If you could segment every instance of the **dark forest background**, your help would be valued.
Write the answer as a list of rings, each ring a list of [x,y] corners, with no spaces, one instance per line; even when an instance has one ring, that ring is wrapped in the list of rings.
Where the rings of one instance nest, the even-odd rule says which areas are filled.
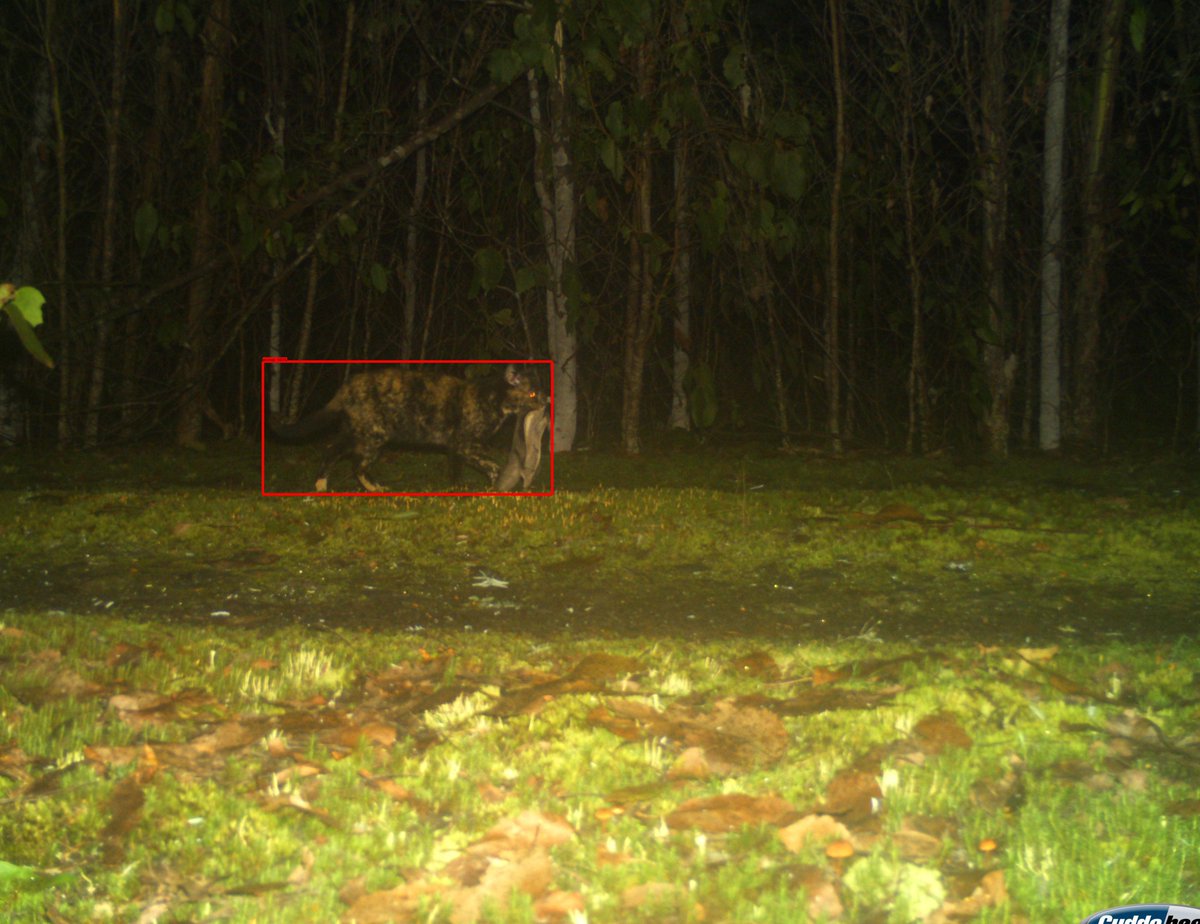
[[[0,15],[0,281],[37,286],[48,298],[39,337],[56,365],[41,366],[0,321],[0,439],[79,447],[165,438],[184,444],[259,431],[260,359],[552,358],[556,361],[556,446],[616,445],[634,453],[652,433],[685,427],[705,438],[767,437],[778,443],[928,452],[943,449],[1180,449],[1196,445],[1200,323],[1200,128],[1200,3],[1167,0],[947,0],[574,0],[570,3],[280,0],[4,0]],[[268,383],[268,405],[289,416],[330,395],[345,367],[303,367]],[[1054,106],[1054,6],[1066,28],[1062,110]],[[1056,125],[1062,132],[1062,189],[1046,179]],[[1052,204],[1062,204],[1061,238],[1052,229]]]

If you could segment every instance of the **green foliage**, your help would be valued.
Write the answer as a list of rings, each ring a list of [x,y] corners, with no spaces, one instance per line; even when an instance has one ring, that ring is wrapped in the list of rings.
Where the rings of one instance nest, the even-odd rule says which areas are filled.
[[[731,205],[728,188],[724,183],[718,180],[712,184],[712,190],[707,200],[694,210],[694,217],[701,236],[702,246],[705,252],[711,254],[716,253],[722,243],[730,217]]]
[[[806,193],[808,178],[804,156],[798,149],[780,150],[771,139],[753,140],[744,138],[731,141],[728,150],[730,162],[754,182],[794,201],[799,199]]]
[[[615,180],[622,180],[625,171],[623,154],[613,137],[605,137],[600,141],[599,152],[601,161]]]
[[[553,75],[555,71],[555,52],[553,33],[557,11],[553,5],[539,4],[533,14],[523,13],[514,18],[514,30],[515,40],[511,45],[493,52],[489,58],[489,71],[493,80],[498,83],[505,84],[512,82],[523,72],[536,67],[545,75]]]
[[[538,286],[545,286],[548,282],[549,271],[545,264],[539,264],[535,266],[524,266],[516,268],[514,275],[514,284],[515,292],[520,295]]]
[[[1148,10],[1145,2],[1138,2],[1130,13],[1129,22],[1129,33],[1131,44],[1135,51],[1140,54],[1144,51],[1148,16]]]
[[[854,897],[854,907],[867,911],[891,907],[886,919],[893,924],[909,924],[925,920],[940,908],[947,894],[939,873],[935,870],[909,863],[896,862],[876,854],[856,862],[845,874],[843,881]]]
[[[369,277],[371,285],[379,294],[386,294],[389,287],[389,273],[387,269],[378,262],[372,262],[369,269]]]
[[[16,288],[11,284],[4,283],[0,285],[0,309],[10,322],[27,352],[40,362],[48,367],[53,368],[54,362],[44,348],[33,329],[43,323],[42,309],[45,299],[41,292],[35,288],[27,286]]]
[[[523,71],[528,69],[528,65],[524,62],[519,52],[515,49],[510,47],[497,50],[490,55],[488,65],[491,78],[496,84],[506,84],[512,82]]]
[[[161,36],[173,32],[177,26],[181,28],[187,37],[194,38],[196,31],[196,21],[188,3],[183,0],[161,0],[155,11],[155,29]]]
[[[745,61],[748,53],[745,46],[739,43],[732,46],[723,63],[723,70],[725,78],[732,87],[739,88],[747,83],[747,77],[745,67]]]
[[[500,283],[507,265],[504,255],[498,250],[492,247],[484,247],[476,251],[473,257],[475,273],[471,286],[472,294],[491,291]]]

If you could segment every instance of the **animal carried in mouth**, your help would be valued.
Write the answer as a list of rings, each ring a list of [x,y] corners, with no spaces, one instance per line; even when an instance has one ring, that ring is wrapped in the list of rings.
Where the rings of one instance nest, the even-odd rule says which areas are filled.
[[[324,407],[292,424],[272,424],[271,431],[283,440],[303,440],[337,426],[337,434],[329,445],[316,481],[316,492],[327,492],[330,469],[343,458],[353,457],[357,479],[366,492],[383,492],[389,490],[373,480],[368,470],[387,444],[432,446],[446,451],[457,468],[462,461],[486,475],[494,486],[501,467],[485,455],[482,443],[497,432],[506,419],[545,407],[548,401],[530,377],[509,364],[502,375],[468,379],[398,365],[355,374],[348,379]]]
[[[542,448],[542,437],[549,423],[549,405],[548,401],[538,409],[529,411],[518,417],[515,425],[513,441],[509,456],[496,482],[496,490],[503,492],[511,492],[516,488],[517,482],[521,481],[523,491],[527,491],[540,464]]]

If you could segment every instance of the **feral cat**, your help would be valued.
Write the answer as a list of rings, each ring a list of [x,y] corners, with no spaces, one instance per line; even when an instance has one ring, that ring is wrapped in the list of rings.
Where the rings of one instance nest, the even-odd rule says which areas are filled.
[[[464,462],[482,472],[495,484],[500,466],[483,454],[482,442],[496,433],[506,418],[545,407],[545,399],[528,376],[509,365],[502,376],[471,380],[398,366],[355,374],[347,380],[323,408],[291,425],[272,425],[273,433],[286,440],[300,440],[336,426],[339,431],[328,449],[316,481],[317,492],[327,491],[330,468],[344,457],[354,457],[357,480],[368,493],[389,490],[373,481],[367,470],[388,443],[432,446],[446,450],[454,463]]]

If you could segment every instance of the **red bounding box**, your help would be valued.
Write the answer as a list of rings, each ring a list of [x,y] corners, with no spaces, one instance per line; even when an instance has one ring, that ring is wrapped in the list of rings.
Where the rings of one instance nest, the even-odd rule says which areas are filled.
[[[554,491],[554,366],[551,360],[490,361],[486,360],[289,360],[285,357],[263,357],[261,367],[261,494],[270,497],[334,496],[339,497],[386,496],[552,496]],[[458,445],[471,444],[465,453],[450,453],[468,466],[490,472],[497,464],[487,451],[474,448],[477,440],[490,439],[496,431],[513,435],[505,444],[508,466],[516,465],[522,437],[510,426],[515,417],[518,432],[528,412],[544,407],[548,410],[548,490],[412,491],[396,490],[373,481],[372,464],[405,449],[395,448],[389,440],[447,450],[451,436]],[[268,414],[268,368],[273,375],[300,366],[355,365],[327,403],[289,424],[276,424]],[[279,460],[289,445],[322,443],[326,450],[311,490],[267,490],[269,459]],[[357,480],[360,491],[328,490],[330,474],[342,484]],[[486,376],[466,375],[468,366],[494,366]],[[500,480],[516,480],[503,464],[497,468]],[[527,455],[523,472],[529,477]],[[540,416],[529,421],[546,422]]]

